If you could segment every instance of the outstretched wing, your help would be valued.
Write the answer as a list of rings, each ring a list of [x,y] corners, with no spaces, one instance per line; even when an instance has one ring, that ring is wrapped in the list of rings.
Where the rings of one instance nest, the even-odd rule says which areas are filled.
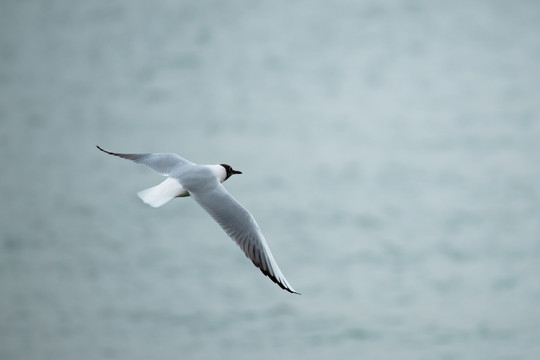
[[[194,164],[176,154],[170,153],[153,153],[131,154],[116,153],[107,151],[96,145],[98,149],[108,154],[133,161],[140,164],[145,165],[163,176],[168,176],[173,168],[179,167],[186,164]]]
[[[239,203],[230,195],[222,185],[218,183],[216,187],[208,191],[190,191],[191,195],[203,209],[209,213],[212,217],[237,244],[243,250],[245,254],[253,263],[257,267],[267,276],[285,290],[293,293],[297,293],[289,284],[282,273],[273,257],[264,237],[252,215]]]

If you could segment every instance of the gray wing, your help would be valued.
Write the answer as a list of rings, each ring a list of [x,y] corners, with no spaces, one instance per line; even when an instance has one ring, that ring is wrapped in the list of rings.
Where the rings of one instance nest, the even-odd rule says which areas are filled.
[[[243,250],[245,254],[253,263],[257,267],[267,276],[285,290],[293,293],[297,293],[289,284],[282,273],[273,257],[264,237],[252,215],[239,203],[231,196],[220,183],[217,186],[209,191],[190,191],[192,196],[202,208],[208,212],[212,217],[237,244]]]
[[[193,164],[193,163],[173,153],[153,153],[131,154],[116,153],[107,151],[96,145],[98,149],[108,154],[133,161],[147,166],[161,175],[168,176],[172,169],[187,164]]]

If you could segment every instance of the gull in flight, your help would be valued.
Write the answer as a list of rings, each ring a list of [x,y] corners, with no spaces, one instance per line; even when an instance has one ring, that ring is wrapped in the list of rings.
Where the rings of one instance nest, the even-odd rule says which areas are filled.
[[[146,203],[153,207],[160,207],[174,198],[191,196],[222,228],[231,239],[235,241],[245,254],[262,272],[283,289],[289,292],[299,294],[291,287],[278,266],[258,225],[252,215],[228,193],[221,183],[234,174],[243,174],[226,164],[208,165],[198,165],[172,153],[151,153],[129,154],[109,152],[98,146],[96,147],[105,153],[145,165],[161,175],[166,176],[166,180],[158,185],[139,192],[137,195]]]

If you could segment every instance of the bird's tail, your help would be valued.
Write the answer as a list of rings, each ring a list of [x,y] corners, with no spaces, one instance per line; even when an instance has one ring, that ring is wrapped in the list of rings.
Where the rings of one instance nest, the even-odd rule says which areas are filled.
[[[165,204],[174,198],[178,196],[186,196],[187,194],[186,190],[185,190],[176,179],[168,178],[158,185],[141,191],[136,194],[147,204],[151,206],[156,208],[161,206]]]

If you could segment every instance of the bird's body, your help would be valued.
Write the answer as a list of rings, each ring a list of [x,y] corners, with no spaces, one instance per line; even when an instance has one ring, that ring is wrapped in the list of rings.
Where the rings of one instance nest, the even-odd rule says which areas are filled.
[[[226,191],[221,183],[233,175],[242,173],[225,164],[209,165],[200,165],[189,161],[175,154],[165,153],[141,154],[129,154],[115,153],[104,150],[98,146],[98,149],[108,154],[131,160],[149,167],[160,174],[168,178],[157,186],[139,192],[138,196],[146,203],[154,207],[158,207],[163,205],[176,197],[184,197],[191,196],[223,229],[240,247],[246,255],[263,273],[282,288],[292,293],[297,293],[289,284],[276,263],[263,235],[252,215]]]

